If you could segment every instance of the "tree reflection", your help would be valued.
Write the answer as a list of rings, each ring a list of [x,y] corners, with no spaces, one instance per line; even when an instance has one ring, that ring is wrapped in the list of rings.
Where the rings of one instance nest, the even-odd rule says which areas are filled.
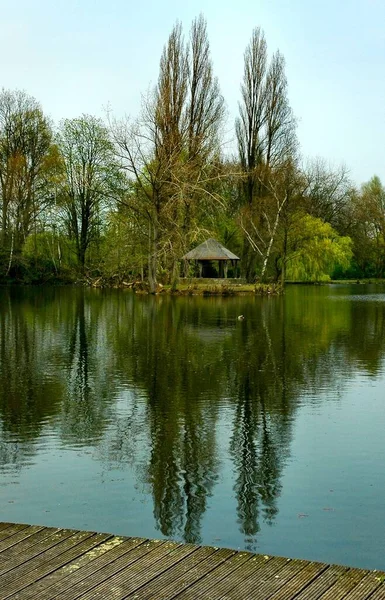
[[[104,371],[103,364],[107,351],[105,343],[98,344],[99,337],[103,338],[102,332],[105,327],[105,320],[101,318],[100,313],[104,305],[103,298],[96,298],[85,289],[77,289],[73,295],[73,309],[67,322],[68,351],[63,359],[66,366],[66,392],[64,396],[61,417],[61,432],[64,439],[73,443],[82,445],[94,442],[101,438],[105,429],[108,418],[108,407],[109,373]]]
[[[45,422],[60,411],[61,383],[55,379],[47,366],[47,359],[49,355],[49,347],[50,333],[36,317],[34,297],[28,294],[20,295],[17,290],[5,288],[2,292],[2,296],[0,304],[0,409],[3,419],[3,427],[22,441],[33,439],[39,436]],[[43,311],[49,310],[50,300],[49,295],[43,304]]]
[[[174,302],[157,303],[150,299],[136,332],[143,350],[134,359],[136,382],[145,387],[148,395],[148,418],[151,449],[149,464],[144,476],[151,486],[154,502],[154,516],[160,530],[166,536],[182,535],[185,541],[200,542],[200,523],[206,508],[207,500],[217,476],[218,464],[215,445],[215,419],[216,407],[213,403],[211,408],[206,407],[198,400],[202,393],[201,381],[193,373],[196,368],[204,380],[207,376],[207,363],[201,363],[200,359],[208,350],[200,344],[201,356],[191,350],[186,337],[185,319],[186,315],[181,305]],[[212,388],[217,389],[219,384],[213,379]]]
[[[284,467],[290,453],[292,429],[299,401],[311,393],[318,402],[319,390],[338,391],[353,372],[362,371],[374,377],[383,372],[385,344],[385,303],[340,297],[338,290],[331,301],[326,288],[292,288],[285,298],[193,298],[139,297],[124,292],[76,289],[0,290],[0,468],[25,466],[35,449],[35,442],[50,426],[69,447],[91,445],[98,449],[94,456],[115,468],[134,468],[136,478],[152,496],[156,526],[163,535],[197,543],[202,542],[202,521],[222,470],[221,461],[230,457],[233,469],[228,487],[233,490],[239,527],[251,549],[263,522],[272,525],[277,515]],[[236,315],[245,314],[245,321],[238,322]]]

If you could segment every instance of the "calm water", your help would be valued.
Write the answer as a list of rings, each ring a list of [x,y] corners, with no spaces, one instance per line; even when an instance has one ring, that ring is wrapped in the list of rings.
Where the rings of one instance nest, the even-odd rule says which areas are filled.
[[[0,289],[0,520],[95,530],[135,536],[160,537],[373,568],[385,569],[385,288],[357,286],[302,287],[289,287],[284,298],[196,298],[136,297],[129,292],[55,288]],[[242,313],[245,321],[235,318]]]

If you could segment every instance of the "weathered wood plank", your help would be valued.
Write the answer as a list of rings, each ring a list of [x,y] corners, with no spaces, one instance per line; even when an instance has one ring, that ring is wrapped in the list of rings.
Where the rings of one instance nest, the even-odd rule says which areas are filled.
[[[26,544],[26,540],[37,533],[46,530],[46,528],[37,526],[28,526],[26,529],[15,524],[14,534],[11,534],[0,540],[0,553],[6,550],[19,543]],[[7,556],[9,553],[7,551]]]
[[[196,550],[196,547],[188,544],[182,545],[178,545],[173,542],[165,542],[162,547],[132,564],[131,569],[125,569],[105,582],[94,588],[82,597],[82,600],[103,600],[107,597],[111,600],[122,600],[138,589],[154,579],[155,577],[168,569],[174,564]],[[153,556],[158,552],[158,557]]]
[[[51,600],[52,598],[61,597],[68,590],[94,574],[104,566],[108,565],[118,558],[126,555],[127,566],[130,565],[129,553],[134,548],[146,542],[144,538],[124,538],[115,536],[97,548],[84,554],[80,559],[74,561],[63,567],[51,575],[48,579],[47,586],[45,580],[36,583],[36,595],[31,597],[41,600]]]
[[[174,578],[174,573],[180,568],[177,566],[172,568],[163,575],[159,577],[154,581],[157,588],[157,582],[162,580],[163,577],[169,581],[160,589],[158,590],[156,596],[157,600],[169,600],[175,597],[182,598],[189,597],[190,589],[194,589],[193,596],[198,597],[199,591],[198,587],[201,582],[208,580],[213,586],[215,581],[219,582],[226,574],[235,570],[252,557],[249,553],[236,553],[229,556],[223,553],[217,548],[204,547],[199,550],[210,550],[211,554],[201,562],[189,570],[179,578]],[[133,594],[141,598],[151,598],[155,596],[148,595],[147,590],[151,588],[151,584]],[[190,557],[181,562],[181,566],[188,561]]]
[[[173,553],[169,558],[174,564],[159,575],[160,568],[158,564],[149,575],[154,579],[150,579],[148,584],[139,577],[133,582],[129,582],[123,589],[125,594],[117,597],[122,598],[141,597],[141,593],[147,598],[164,598],[168,600],[176,596],[181,597],[181,592],[189,586],[193,582],[204,577],[219,565],[225,562],[231,557],[235,555],[235,552],[227,549],[216,549],[210,556],[196,564],[181,577],[179,579],[174,577],[174,573],[178,571],[180,567],[176,560],[180,557]],[[191,555],[186,559],[182,560],[182,563],[190,559]],[[154,594],[148,594],[153,588]],[[164,582],[163,586],[159,585]]]
[[[151,560],[156,560],[164,554],[169,552],[169,548],[165,547],[166,542],[155,540],[147,540],[142,543],[132,550],[95,571],[91,568],[95,566],[91,564],[88,576],[69,588],[64,592],[59,592],[59,596],[61,600],[75,600],[80,597],[82,598],[87,593],[98,585],[103,583],[117,573],[129,567],[131,569],[133,564],[140,559],[151,554]],[[143,566],[145,569],[148,565],[144,563]],[[50,599],[56,597],[58,596],[49,596]]]
[[[236,598],[238,591],[241,595],[247,598],[251,590],[253,600],[264,600],[271,597],[272,594],[278,590],[284,588],[288,581],[292,579],[305,568],[305,561],[295,560],[287,560],[285,564],[279,569],[269,576],[259,577],[257,572],[250,577],[248,577],[243,585],[233,589],[231,593],[227,596],[230,598]]]
[[[252,573],[262,569],[271,558],[259,555],[250,555],[249,559],[237,564],[237,553],[224,564],[214,571],[189,588],[183,596],[185,600],[191,600],[194,598],[204,598],[208,592],[212,600],[219,600],[223,597],[227,597],[227,595],[231,590],[239,585],[246,577]],[[239,553],[243,555],[249,553]]]
[[[354,589],[357,584],[367,575],[367,571],[358,569],[348,569],[348,571],[328,590],[320,597],[320,600],[342,600],[350,591]]]
[[[299,595],[295,596],[296,600],[318,600],[322,594],[326,591],[347,571],[347,567],[332,565],[325,570],[302,591]]]
[[[349,594],[347,597],[348,600],[364,600],[373,599],[372,593],[379,589],[383,594],[383,596],[379,595],[381,600],[385,600],[385,585],[381,583],[381,578],[375,573],[368,573]]]
[[[10,551],[5,560],[2,560],[0,564],[0,591],[1,589],[5,574],[40,554],[47,551],[50,548],[58,544],[64,539],[74,534],[75,531],[60,530],[54,531],[51,530],[51,534],[43,536],[44,532],[40,532],[35,536],[42,535],[38,539],[34,539],[34,545],[30,544],[24,548],[24,552],[19,548],[23,545],[21,543],[17,545],[17,552],[12,552],[13,548]],[[29,539],[32,540],[32,535]]]
[[[306,565],[304,569],[302,570],[287,583],[285,587],[273,593],[270,600],[291,600],[294,598],[323,572],[329,567],[325,564],[311,562]]]
[[[180,597],[182,600],[190,600],[203,596],[209,591],[214,599],[219,599],[228,594],[230,590],[237,586],[250,574],[263,568],[271,557],[255,556],[251,555],[251,558],[247,561],[242,562],[239,568],[235,568],[234,562],[237,555],[235,554],[216,570],[211,572],[206,577],[200,577],[198,582],[187,589]],[[227,578],[227,568],[231,569]]]
[[[0,541],[6,539],[23,530],[27,530],[30,526],[29,525],[19,524],[12,524],[6,523],[7,527],[3,528],[0,532]]]
[[[369,596],[369,600],[384,600],[385,598],[385,583],[384,581],[380,581],[380,584],[377,589],[373,594]]]
[[[278,574],[289,561],[290,560],[282,557],[273,557],[272,559],[267,561],[265,565],[257,572],[251,574],[226,594],[226,597],[232,600],[236,600],[240,597],[254,597],[258,590],[264,590],[269,581]]]
[[[189,577],[193,577],[195,581],[197,576],[197,566],[201,570],[204,564],[208,565],[208,561],[211,561],[211,568],[214,568],[223,559],[217,558],[213,560],[213,555],[217,554],[217,549],[210,547],[203,547],[195,549],[195,551],[174,565],[169,569],[157,577],[149,584],[134,592],[135,600],[147,600],[155,597],[159,600],[165,598],[168,600],[185,589],[189,584]]]
[[[3,522],[1,523],[0,524],[0,535],[5,537],[8,535],[13,535],[7,530],[13,530],[16,528],[20,529],[28,527],[29,525],[20,524],[16,524],[8,522]]]
[[[139,538],[124,538],[107,534],[6,523],[0,523],[0,600],[120,600],[278,600],[385,600],[385,573],[276,557],[265,556],[231,550]]]
[[[23,589],[69,562],[72,559],[82,554],[97,544],[103,541],[103,537],[89,532],[78,532],[62,541],[43,553],[38,555],[32,559],[9,572],[4,576],[0,578],[1,586],[0,598],[5,598]]]

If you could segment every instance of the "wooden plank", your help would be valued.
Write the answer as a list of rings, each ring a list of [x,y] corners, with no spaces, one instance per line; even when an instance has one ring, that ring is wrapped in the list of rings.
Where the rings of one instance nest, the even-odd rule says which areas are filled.
[[[373,594],[374,595],[369,596],[369,600],[384,600],[385,598],[385,584],[384,580],[379,580],[379,584],[380,584],[377,589]]]
[[[227,553],[224,554],[216,548],[208,547],[202,547],[192,555],[183,560],[177,565],[155,579],[154,582],[135,592],[135,597],[142,600],[156,597],[157,600],[169,600],[175,597],[181,598],[186,597],[182,592],[186,593],[195,583],[210,579],[213,586],[215,581],[219,581],[228,573],[232,572],[253,556],[249,553],[238,552],[229,557]],[[180,570],[185,570],[186,565],[188,566],[192,560],[198,559],[197,552],[205,551],[209,550],[210,554],[195,566],[187,570],[183,575],[178,577]],[[198,597],[198,592],[195,586],[194,597]]]
[[[319,600],[342,600],[366,575],[368,571],[357,569],[348,569],[344,575],[331,587],[321,596]]]
[[[0,531],[0,541],[12,536],[17,533],[30,527],[29,525],[19,524],[7,524],[8,526]]]
[[[243,600],[247,598],[254,600],[385,600],[384,573],[277,557],[270,557],[231,550],[139,538],[125,538],[103,534],[6,523],[0,523],[0,600],[129,600],[205,600]]]
[[[141,587],[151,581],[160,574],[168,569],[174,564],[189,554],[195,551],[196,547],[187,544],[183,545],[176,544],[175,542],[165,542],[162,547],[145,556],[140,560],[132,564],[129,569],[125,568],[115,575],[94,588],[82,597],[82,600],[104,600],[107,598],[110,600],[121,600]]]
[[[306,563],[306,567],[302,570],[287,583],[285,587],[273,593],[270,600],[290,600],[296,597],[304,589],[325,571],[328,567],[326,564],[314,562]]]
[[[272,577],[275,577],[290,560],[282,557],[274,557],[269,560],[266,563],[260,570],[247,577],[235,587],[230,590],[226,595],[226,598],[237,600],[241,597],[254,597],[258,589],[264,589],[265,585],[269,582]]]
[[[155,597],[159,600],[163,598],[171,598],[185,589],[188,585],[188,576],[192,574],[196,577],[197,566],[201,569],[203,564],[207,563],[207,559],[212,560],[213,555],[217,552],[217,549],[210,547],[197,547],[194,552],[175,564],[169,569],[154,580],[149,584],[135,592],[135,600],[144,600],[151,599]],[[217,564],[217,560],[213,565]]]
[[[88,577],[95,574],[101,568],[111,563],[118,558],[125,556],[128,565],[130,564],[129,553],[138,546],[146,542],[144,538],[124,538],[115,536],[97,548],[84,554],[80,559],[74,561],[63,567],[48,577],[48,581],[44,580],[35,585],[36,595],[31,597],[41,600],[51,600],[52,598],[61,597],[69,589],[75,586]]]
[[[0,525],[0,535],[6,537],[7,534],[6,530],[17,527],[21,528],[24,527],[24,528],[28,527],[28,525],[20,524],[16,524],[8,522],[1,522]]]
[[[3,599],[19,591],[66,564],[72,559],[88,550],[107,537],[87,532],[78,532],[48,550],[9,572],[0,579],[1,583],[0,597]]]
[[[286,559],[286,564],[283,564],[282,567],[272,573],[266,575],[255,573],[248,577],[242,585],[235,588],[226,596],[229,598],[236,598],[238,593],[247,598],[252,593],[253,600],[264,600],[271,597],[273,593],[285,587],[288,581],[292,579],[305,568],[306,562],[304,561]]]
[[[374,599],[373,598],[372,594],[379,588],[384,595],[379,599],[385,600],[385,588],[384,584],[381,584],[381,578],[376,573],[372,572],[367,574],[349,594],[346,600],[366,600],[370,598],[370,600]]]
[[[74,531],[66,530],[58,530],[53,533],[51,529],[51,535],[45,537],[35,541],[35,543],[25,548],[24,553],[19,549],[17,553],[12,553],[13,547],[10,551],[5,560],[2,561],[0,565],[0,591],[1,589],[3,579],[6,573],[25,563],[36,556],[43,553],[53,546],[57,545],[62,540],[74,534]],[[23,544],[21,542],[18,547]],[[42,534],[45,532],[38,532]]]
[[[44,531],[46,528],[38,526],[28,526],[27,528],[23,528],[15,525],[14,535],[6,536],[4,539],[0,540],[0,553],[5,551],[19,543],[23,543],[27,540],[32,536],[41,531]],[[7,556],[9,553],[7,551]]]
[[[217,569],[187,590],[185,598],[191,600],[196,597],[203,597],[208,593],[215,599],[225,598],[233,589],[238,587],[244,580],[247,577],[253,573],[260,572],[265,568],[267,563],[273,559],[269,556],[251,555],[251,558],[240,565],[238,569],[228,573],[226,568],[227,563],[221,568]],[[233,562],[235,558],[226,562]]]
[[[299,595],[295,596],[295,600],[318,600],[322,594],[326,591],[347,571],[347,567],[332,565],[325,570],[302,591]]]
[[[242,562],[237,569],[235,559],[237,554],[227,560],[224,564],[214,571],[204,577],[200,577],[198,582],[190,586],[184,593],[179,596],[185,600],[192,600],[206,594],[209,589],[211,597],[212,594],[213,599],[219,599],[226,595],[229,591],[242,582],[246,576],[265,566],[270,557],[258,556],[251,555],[250,559]],[[227,569],[230,565],[235,568],[229,572],[230,577],[226,577]]]
[[[67,588],[65,592],[61,591],[55,596],[49,595],[50,600],[59,596],[61,600],[75,600],[80,597],[83,598],[85,594],[123,569],[128,567],[132,568],[132,565],[141,558],[151,555],[150,560],[156,560],[169,551],[164,541],[154,540],[145,540],[145,541],[125,554],[103,566],[95,565],[95,561],[89,565],[88,576],[77,583]],[[74,575],[81,574],[82,569]],[[143,567],[146,568],[145,562]]]

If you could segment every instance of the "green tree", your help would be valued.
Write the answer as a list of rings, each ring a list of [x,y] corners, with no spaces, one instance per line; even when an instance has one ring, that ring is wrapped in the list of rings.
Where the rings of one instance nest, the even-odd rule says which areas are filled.
[[[352,256],[352,240],[346,236],[339,236],[330,224],[306,214],[302,215],[294,214],[292,222],[292,226],[289,231],[288,244],[288,251],[285,258],[287,275],[288,279],[304,281],[328,281],[336,266],[346,270],[349,266]]]
[[[239,108],[240,115],[236,121],[236,131],[241,174],[241,203],[240,222],[244,237],[244,245],[242,259],[243,268],[248,281],[252,281],[255,276],[256,257],[260,258],[262,278],[265,273],[284,206],[288,200],[286,191],[278,193],[278,188],[282,188],[282,180],[292,179],[296,148],[295,121],[288,100],[284,57],[277,51],[268,64],[267,47],[263,31],[256,27],[244,54],[244,73],[241,88],[242,99]],[[287,167],[288,174],[282,174]]]
[[[122,192],[123,186],[122,175],[115,157],[113,145],[107,129],[101,120],[89,115],[83,115],[82,117],[62,122],[57,138],[58,144],[63,160],[64,177],[59,192],[59,201],[62,208],[64,220],[70,239],[74,239],[76,246],[76,254],[79,266],[83,271],[86,263],[86,255],[91,243],[99,239],[103,217],[103,211],[115,201]]]
[[[0,94],[0,195],[1,217],[1,243],[3,250],[9,253],[7,272],[10,270],[13,254],[18,253],[35,225],[40,214],[52,200],[52,196],[49,192],[50,171],[55,168],[53,157],[55,153],[52,144],[52,133],[50,124],[44,115],[40,106],[34,98],[21,91],[3,90]]]
[[[354,253],[357,261],[364,273],[372,276],[383,277],[385,273],[385,189],[379,177],[375,175],[370,181],[362,185],[361,189],[354,197],[352,203],[353,224]]]

